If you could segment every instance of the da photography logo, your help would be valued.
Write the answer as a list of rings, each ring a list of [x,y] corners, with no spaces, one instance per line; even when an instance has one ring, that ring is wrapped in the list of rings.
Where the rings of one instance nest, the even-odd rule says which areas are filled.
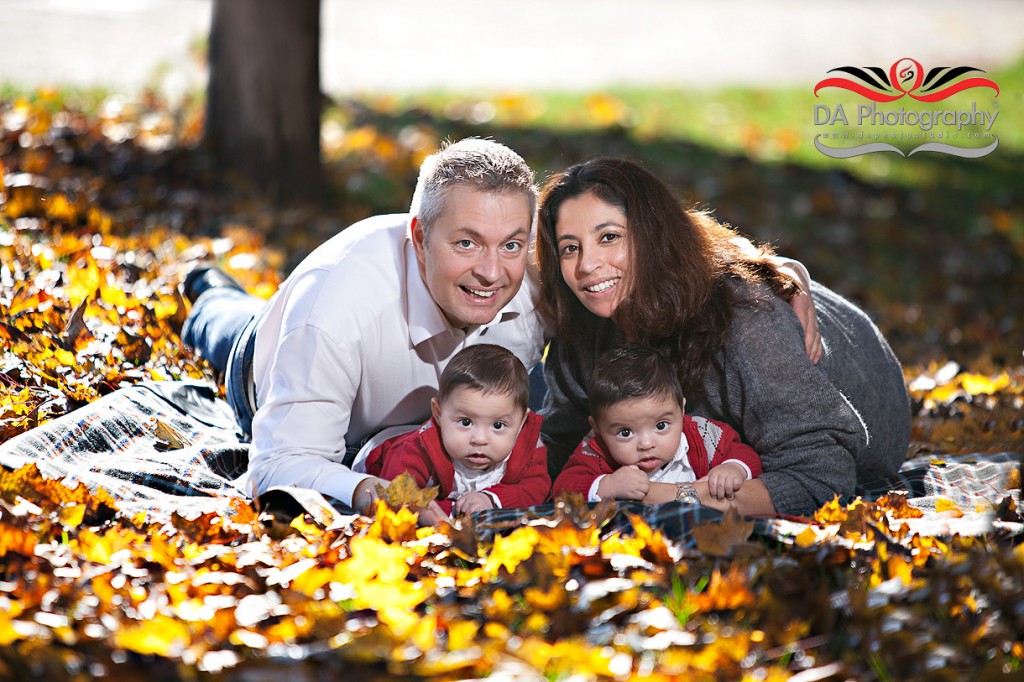
[[[999,138],[991,131],[998,115],[999,85],[987,78],[967,75],[984,71],[970,66],[932,67],[926,74],[921,64],[914,59],[904,58],[894,63],[887,72],[879,67],[838,67],[827,72],[845,74],[824,79],[815,84],[814,95],[825,89],[843,89],[871,102],[853,104],[814,104],[814,125],[825,129],[815,136],[814,145],[821,153],[834,158],[848,158],[875,152],[894,152],[904,157],[921,152],[932,152],[977,159],[997,149]],[[974,89],[989,89],[995,93],[987,106],[976,101],[964,102],[964,96],[954,97],[955,107],[948,99]],[[893,142],[910,149],[906,152]]]

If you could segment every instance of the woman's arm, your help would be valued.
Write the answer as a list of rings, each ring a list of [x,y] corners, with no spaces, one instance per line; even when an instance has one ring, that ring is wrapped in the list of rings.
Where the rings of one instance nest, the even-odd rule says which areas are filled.
[[[732,424],[761,457],[764,470],[760,481],[766,487],[773,505],[781,513],[808,513],[836,496],[852,493],[856,480],[856,455],[867,446],[867,429],[858,412],[828,376],[830,364],[848,362],[846,357],[825,357],[822,366],[814,366],[806,355],[800,323],[785,302],[774,296],[761,305],[736,308],[730,332],[716,371],[709,372],[706,392],[712,414]],[[871,367],[861,367],[850,371],[871,372]],[[744,508],[751,501],[742,494]],[[754,509],[762,505],[754,498]]]
[[[742,515],[747,516],[770,515],[776,514],[776,510],[769,493],[763,482],[759,479],[754,479],[744,482],[741,488],[736,492],[733,500],[717,500],[709,494],[707,481],[697,481],[692,484],[696,490],[701,504],[708,507],[722,511],[726,511],[729,507],[734,507]],[[673,483],[652,483],[651,488],[644,500],[645,504],[658,504],[675,500],[677,492],[677,485]]]

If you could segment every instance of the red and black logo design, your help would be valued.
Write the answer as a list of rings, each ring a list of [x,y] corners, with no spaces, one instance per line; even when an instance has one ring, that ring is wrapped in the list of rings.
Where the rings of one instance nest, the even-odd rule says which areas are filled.
[[[986,73],[981,69],[967,66],[945,67],[932,67],[925,76],[923,66],[912,58],[903,58],[892,64],[887,74],[881,67],[863,67],[844,66],[831,69],[828,73],[839,72],[848,74],[857,80],[840,76],[823,79],[814,88],[815,96],[822,89],[832,87],[845,89],[877,102],[892,102],[907,96],[922,102],[937,102],[967,89],[985,87],[993,89],[998,97],[999,87],[995,82],[987,78],[977,77],[961,78],[967,74],[975,72]]]
[[[990,131],[998,113],[994,108],[979,108],[977,101],[962,109],[913,105],[909,109],[902,105],[896,110],[878,107],[907,97],[925,104],[940,102],[960,92],[977,88],[991,89],[998,98],[1001,89],[993,80],[975,75],[985,71],[971,66],[941,66],[925,71],[919,62],[908,57],[894,62],[888,71],[878,67],[837,67],[827,72],[842,74],[820,80],[814,88],[815,97],[825,88],[841,88],[872,101],[857,105],[857,131],[833,131],[815,136],[814,145],[821,153],[834,158],[849,158],[875,152],[892,152],[905,157],[921,152],[933,152],[969,158],[986,156],[997,148],[1000,140]],[[834,109],[824,104],[814,104],[814,125],[850,124],[842,104],[835,105]],[[854,146],[829,147],[824,141],[852,138],[865,143]],[[921,141],[906,153],[893,144],[892,140]],[[986,146],[966,146],[961,143],[975,139],[992,139]],[[865,126],[883,126],[882,130],[863,130]]]

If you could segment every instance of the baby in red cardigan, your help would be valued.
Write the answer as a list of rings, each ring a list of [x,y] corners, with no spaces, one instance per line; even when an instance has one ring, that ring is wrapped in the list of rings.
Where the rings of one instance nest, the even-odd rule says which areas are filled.
[[[695,490],[684,484],[707,477],[710,494],[717,499],[731,498],[745,481],[762,473],[760,458],[754,450],[742,442],[737,432],[725,423],[684,414],[685,401],[677,376],[668,362],[655,351],[636,344],[627,344],[600,357],[595,365],[588,391],[592,430],[577,448],[554,483],[553,494],[568,491],[585,494],[590,502],[607,499],[645,500],[654,482],[679,484],[677,499],[691,503],[697,502]]]
[[[463,349],[448,363],[439,380],[439,395],[431,400],[432,418],[414,431],[390,438],[370,452],[365,465],[368,473],[390,480],[408,471],[420,487],[439,486],[438,503],[447,514],[458,514],[504,507],[521,507],[539,504],[547,499],[550,489],[546,450],[540,441],[541,417],[528,410],[529,379],[527,369],[509,350],[495,345],[479,344]]]

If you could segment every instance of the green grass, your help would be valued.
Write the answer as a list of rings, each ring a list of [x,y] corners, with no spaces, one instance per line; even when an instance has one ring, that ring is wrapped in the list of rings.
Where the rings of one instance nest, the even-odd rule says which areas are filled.
[[[112,89],[100,87],[41,87],[34,89],[29,89],[0,82],[0,102],[11,103],[23,99],[43,107],[51,113],[63,110],[80,111],[88,113],[95,113],[106,98],[113,94]]]
[[[864,180],[907,185],[931,184],[944,164],[935,164],[935,154],[919,154],[908,158],[878,153],[847,159],[833,159],[819,152],[813,145],[815,135],[828,127],[814,124],[814,104],[827,104],[832,112],[841,103],[848,119],[855,122],[857,106],[868,101],[838,89],[824,89],[815,98],[812,81],[806,87],[769,89],[746,87],[708,89],[652,88],[613,88],[600,94],[563,92],[469,94],[449,91],[437,91],[400,96],[366,97],[372,105],[397,112],[421,109],[440,117],[485,122],[493,126],[532,127],[560,131],[591,131],[612,126],[624,127],[636,140],[681,140],[705,146],[714,151],[747,156],[762,163],[794,163],[814,169],[843,169]],[[993,155],[1006,157],[1024,155],[1024,58],[1007,68],[984,75],[1001,86],[998,98],[987,88],[961,92],[940,103],[923,104],[906,97],[894,103],[879,106],[879,110],[889,111],[904,107],[909,111],[969,108],[974,100],[979,108],[999,112],[991,132],[998,135],[1000,146]],[[894,144],[906,153],[920,142],[899,142]],[[972,141],[962,146],[983,146],[987,141]]]

